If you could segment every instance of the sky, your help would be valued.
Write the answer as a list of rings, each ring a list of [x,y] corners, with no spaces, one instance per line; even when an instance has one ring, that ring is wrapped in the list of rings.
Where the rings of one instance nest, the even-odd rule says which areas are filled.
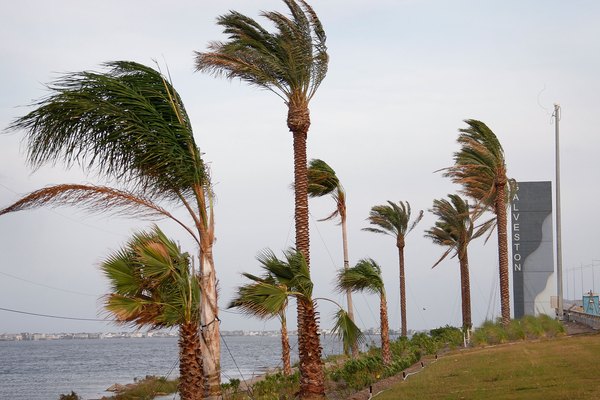
[[[425,209],[425,217],[406,240],[407,317],[409,330],[461,324],[458,260],[450,259],[431,269],[444,250],[423,236],[436,220],[428,211],[434,201],[460,189],[436,171],[452,164],[458,130],[471,118],[485,122],[503,143],[509,175],[519,181],[554,181],[554,126],[551,116],[554,102],[561,105],[560,137],[563,258],[565,297],[575,297],[600,286],[600,259],[597,236],[600,170],[596,162],[600,144],[597,111],[600,101],[600,3],[593,1],[508,1],[376,0],[315,0],[311,3],[325,27],[330,58],[329,72],[310,105],[312,122],[308,138],[308,157],[325,159],[336,171],[347,193],[350,264],[369,256],[381,264],[388,294],[390,327],[399,329],[398,259],[393,238],[363,231],[370,208],[388,201],[409,201],[414,213]],[[0,130],[30,110],[27,105],[49,93],[43,86],[67,71],[98,70],[104,61],[131,60],[168,69],[190,115],[197,143],[211,169],[217,198],[215,260],[219,282],[219,304],[225,307],[242,281],[241,272],[258,273],[257,252],[269,247],[277,253],[293,245],[292,138],[286,126],[287,107],[277,95],[241,83],[194,72],[193,51],[204,51],[210,41],[226,39],[214,19],[232,9],[265,22],[259,15],[260,10],[288,11],[283,2],[274,0],[179,1],[175,2],[110,0],[101,2],[23,0],[4,4],[0,24]],[[17,212],[0,218],[0,332],[86,332],[122,330],[111,323],[41,317],[6,311],[10,310],[72,318],[103,319],[102,299],[109,287],[98,266],[136,231],[150,227],[151,222],[86,213],[73,207]],[[0,134],[0,207],[8,206],[32,190],[58,183],[105,183],[99,177],[57,164],[33,171],[26,163],[22,132]],[[342,266],[341,228],[333,222],[318,222],[336,206],[330,197],[311,200],[311,268],[316,296],[343,302],[343,296],[332,290],[336,270]],[[485,244],[479,240],[469,246],[473,324],[499,316],[496,236]],[[371,295],[354,295],[358,325],[365,328],[378,326],[378,299]],[[279,329],[276,321],[261,321],[222,311],[222,330]],[[166,220],[157,223],[188,252],[196,250],[183,231]],[[321,327],[330,328],[334,307],[319,302]],[[289,319],[294,329],[293,307]]]

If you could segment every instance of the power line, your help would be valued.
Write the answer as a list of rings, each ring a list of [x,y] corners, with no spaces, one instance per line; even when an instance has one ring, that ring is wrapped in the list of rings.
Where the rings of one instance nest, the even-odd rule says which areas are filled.
[[[3,272],[0,271],[0,275],[3,275],[11,278],[29,283],[35,285],[55,290],[70,293],[84,296],[97,297],[99,297],[97,295],[93,295],[88,293],[79,292],[67,289],[65,289],[39,283],[29,280],[10,274]]]
[[[50,318],[58,319],[73,320],[84,321],[107,322],[113,322],[115,321],[104,319],[81,318],[73,317],[69,317],[52,315],[28,312],[0,307],[0,310],[10,312],[21,314],[36,316]]]

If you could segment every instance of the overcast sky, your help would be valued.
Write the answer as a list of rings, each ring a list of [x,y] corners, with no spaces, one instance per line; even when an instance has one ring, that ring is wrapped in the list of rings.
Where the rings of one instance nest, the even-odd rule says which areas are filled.
[[[312,102],[308,158],[323,158],[335,169],[347,192],[350,262],[370,256],[383,266],[388,295],[391,328],[399,328],[397,249],[392,238],[361,231],[371,206],[387,201],[408,200],[415,213],[459,189],[434,171],[451,165],[458,131],[467,117],[482,120],[496,133],[505,149],[509,176],[521,181],[554,180],[554,126],[551,119],[553,103],[562,104],[561,145],[565,294],[570,297],[600,286],[600,266],[579,268],[600,259],[597,235],[600,170],[598,166],[600,86],[600,4],[596,1],[398,1],[316,0],[311,3],[324,24],[331,62],[328,75]],[[168,68],[192,120],[196,140],[211,168],[217,196],[215,260],[220,284],[220,305],[227,305],[243,271],[258,273],[256,254],[267,246],[277,252],[293,245],[292,138],[286,127],[287,108],[276,95],[235,82],[194,73],[193,50],[204,51],[209,41],[225,39],[214,19],[232,8],[260,20],[259,10],[288,10],[280,0],[82,2],[61,0],[52,2],[27,0],[4,3],[0,24],[0,129],[29,110],[26,105],[48,93],[43,86],[63,72],[96,69],[104,61],[129,60]],[[109,289],[97,266],[111,252],[119,248],[135,230],[150,226],[149,222],[87,214],[73,207],[20,212],[0,217],[0,308],[75,318],[104,318],[100,298]],[[458,262],[454,258],[430,269],[443,251],[422,235],[436,221],[429,213],[406,240],[408,329],[422,329],[461,324]],[[34,172],[26,164],[21,144],[22,132],[0,135],[0,207],[9,205],[28,192],[52,183],[103,182],[57,164]],[[311,262],[316,296],[344,300],[331,289],[335,270],[342,266],[341,229],[334,223],[316,221],[332,212],[334,201],[326,198],[311,201]],[[471,288],[474,324],[499,316],[496,243],[495,236],[485,245],[479,240],[470,245]],[[107,323],[63,320],[0,311],[0,332],[104,331],[121,329]],[[359,326],[378,326],[378,300],[371,295],[354,295]],[[222,329],[277,329],[277,325],[222,312]],[[189,252],[196,252],[184,231],[166,221],[158,223]],[[331,306],[320,304],[321,326],[331,327]]]

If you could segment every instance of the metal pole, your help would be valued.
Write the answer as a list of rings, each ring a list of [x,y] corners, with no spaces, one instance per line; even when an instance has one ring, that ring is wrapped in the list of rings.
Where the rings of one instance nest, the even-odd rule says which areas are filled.
[[[562,321],[564,309],[563,306],[563,293],[562,270],[562,251],[561,228],[561,213],[560,190],[560,162],[559,139],[560,106],[558,104],[554,104],[555,134],[555,154],[556,160],[555,164],[556,170],[556,178],[555,176],[556,183],[555,187],[556,193],[556,225],[557,247],[557,286],[558,308],[558,319]]]

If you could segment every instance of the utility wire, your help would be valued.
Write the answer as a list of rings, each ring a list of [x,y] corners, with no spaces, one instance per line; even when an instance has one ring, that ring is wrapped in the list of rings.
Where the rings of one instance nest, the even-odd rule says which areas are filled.
[[[10,274],[3,272],[0,271],[0,275],[2,275],[18,280],[29,283],[35,285],[51,289],[64,292],[69,293],[85,296],[94,297],[99,297],[99,296],[87,293],[80,292],[67,289],[65,289],[43,284],[26,279]]]
[[[28,312],[0,307],[1,311],[11,312],[21,314],[36,316],[50,318],[70,320],[86,321],[105,322],[113,322],[115,321],[104,319],[81,318],[73,317],[69,317],[52,315]]]

